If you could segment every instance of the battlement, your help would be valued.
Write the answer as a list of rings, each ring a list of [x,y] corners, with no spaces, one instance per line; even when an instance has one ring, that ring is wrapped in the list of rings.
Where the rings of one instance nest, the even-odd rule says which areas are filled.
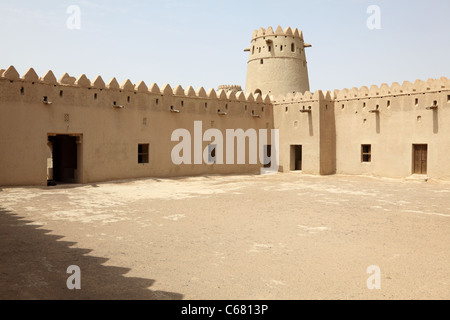
[[[307,102],[323,100],[330,100],[334,99],[333,92],[327,91],[318,90],[314,92],[307,91],[303,93],[298,92],[294,94],[289,92],[287,95],[282,95],[275,97],[271,95],[271,100],[274,105],[282,104],[286,104],[298,102]]]
[[[243,91],[241,86],[239,85],[220,85],[218,88],[218,90],[231,91],[237,92],[242,91]]]
[[[393,82],[390,86],[384,82],[379,88],[376,84],[369,87],[365,86],[359,88],[355,88],[338,90],[334,90],[333,93],[335,100],[349,100],[356,99],[373,98],[387,96],[409,95],[421,93],[445,91],[450,91],[450,80],[445,77],[441,77],[440,79],[429,79],[425,81],[419,79],[412,83],[408,81],[404,81],[401,86],[398,82]]]
[[[168,96],[192,98],[221,100],[236,101],[252,103],[270,104],[271,102],[269,95],[253,94],[244,94],[240,86],[236,85],[228,86],[220,86],[217,92],[213,89],[206,90],[202,86],[195,90],[189,85],[185,90],[179,84],[173,88],[168,84],[159,87],[156,83],[152,83],[149,87],[143,80],[134,85],[128,78],[120,84],[115,77],[108,81],[106,84],[100,75],[91,81],[84,73],[77,78],[71,76],[65,72],[58,80],[50,69],[40,78],[32,67],[22,77],[12,65],[5,70],[0,68],[0,79],[7,80],[11,82],[19,81],[23,82],[38,83],[56,86],[67,86],[110,91],[130,92]]]
[[[275,104],[283,104],[304,101],[302,102],[315,101],[322,99],[327,100],[344,101],[377,98],[428,93],[434,93],[444,91],[450,91],[450,80],[445,77],[441,77],[440,79],[417,80],[413,83],[405,80],[401,86],[398,82],[393,82],[390,86],[384,82],[379,88],[376,84],[369,87],[365,86],[358,88],[355,87],[350,89],[345,88],[341,90],[327,91],[318,90],[313,93],[306,91],[304,94],[300,93],[288,93],[287,95],[271,96],[271,101]]]
[[[293,29],[289,27],[288,27],[284,29],[280,26],[279,25],[275,31],[275,33],[271,26],[270,26],[266,29],[262,28],[262,27],[258,30],[254,30],[254,31],[252,35],[252,40],[254,40],[261,37],[270,36],[286,36],[303,39],[303,35],[302,31],[297,28]]]

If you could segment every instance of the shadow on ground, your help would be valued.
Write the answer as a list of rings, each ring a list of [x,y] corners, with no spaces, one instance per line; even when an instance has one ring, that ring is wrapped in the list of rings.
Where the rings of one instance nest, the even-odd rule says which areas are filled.
[[[46,230],[36,225],[31,221],[27,221],[15,214],[0,207],[0,299],[4,300],[19,299],[42,299],[51,300],[60,299],[64,300],[75,299],[97,299],[101,300],[112,299],[163,300],[179,300],[183,298],[182,294],[160,291],[152,291],[148,288],[154,284],[155,280],[127,277],[124,275],[131,270],[126,268],[102,265],[109,259],[99,257],[87,256],[93,250],[87,249],[73,248],[75,242],[59,241],[64,237],[49,234],[50,230]],[[68,290],[66,282],[71,275],[66,273],[67,268],[72,265],[78,265],[81,270],[81,290]]]

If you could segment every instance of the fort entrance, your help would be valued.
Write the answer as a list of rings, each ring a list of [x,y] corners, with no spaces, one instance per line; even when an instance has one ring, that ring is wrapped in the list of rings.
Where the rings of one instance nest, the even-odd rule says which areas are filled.
[[[48,172],[48,180],[50,180],[61,183],[81,183],[81,180],[78,168],[79,168],[79,162],[81,154],[81,135],[48,135],[48,144],[51,150],[51,160],[46,161],[51,168],[47,168]]]
[[[423,174],[423,175],[427,174],[427,161],[428,145],[424,144],[425,145],[413,145],[413,173],[416,174]]]
[[[302,145],[291,145],[291,171],[302,171]]]

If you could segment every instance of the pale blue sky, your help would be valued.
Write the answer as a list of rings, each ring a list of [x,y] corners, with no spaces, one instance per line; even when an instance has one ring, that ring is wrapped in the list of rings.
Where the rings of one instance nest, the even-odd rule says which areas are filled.
[[[41,75],[47,70],[52,69],[58,78],[64,72],[77,76],[84,73],[91,79],[100,74],[106,82],[113,76],[120,82],[128,78],[134,83],[144,80],[148,85],[155,81],[160,86],[165,84],[211,88],[223,84],[245,84],[248,53],[242,51],[249,46],[253,30],[260,27],[277,26],[298,28],[304,31],[305,41],[313,45],[307,52],[311,89],[331,90],[408,80],[450,77],[450,0],[411,1],[401,0],[317,0],[313,1],[267,0],[230,0],[226,1],[198,0],[186,1],[174,0],[128,1],[106,0],[49,0],[45,1],[0,0],[0,69],[13,64],[22,75],[31,66]],[[81,30],[69,30],[66,26],[68,5],[78,5],[81,10]],[[381,30],[369,30],[365,24],[369,16],[366,12],[369,5],[378,5],[381,9]]]

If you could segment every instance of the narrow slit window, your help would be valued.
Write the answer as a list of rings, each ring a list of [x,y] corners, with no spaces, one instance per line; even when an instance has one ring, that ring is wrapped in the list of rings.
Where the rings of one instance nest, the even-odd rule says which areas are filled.
[[[145,164],[149,163],[149,144],[139,144],[138,147],[138,163],[141,164]]]
[[[260,64],[264,64],[264,60],[262,59],[260,59]]]
[[[372,158],[371,157],[371,145],[362,145],[361,150],[361,161],[367,163],[371,162]]]
[[[295,52],[295,45],[293,42],[291,45],[291,51],[294,52]]]
[[[24,95],[24,87],[21,87],[20,93],[22,94],[20,95]]]

